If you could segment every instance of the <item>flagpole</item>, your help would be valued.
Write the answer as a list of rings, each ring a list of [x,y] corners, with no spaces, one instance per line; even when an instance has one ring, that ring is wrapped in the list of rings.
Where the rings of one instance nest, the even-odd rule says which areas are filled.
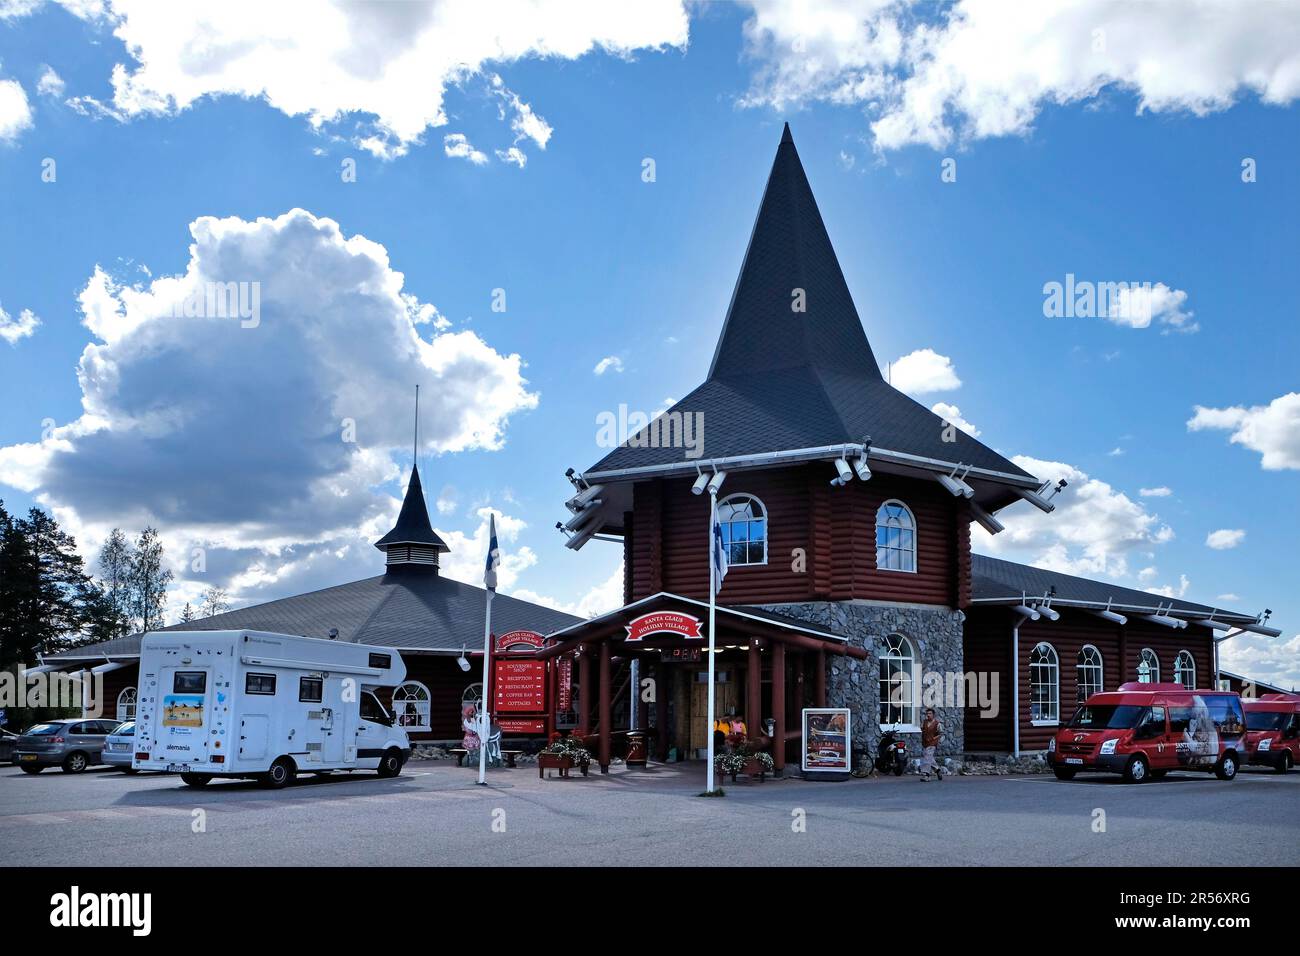
[[[715,789],[715,771],[714,762],[716,717],[715,712],[715,631],[716,583],[716,562],[714,554],[717,543],[714,539],[714,527],[716,519],[716,489],[710,486],[710,507],[708,542],[709,546],[710,592],[708,628],[708,668],[707,739],[707,773],[706,793],[711,795]]]
[[[490,733],[490,720],[488,704],[489,684],[489,673],[492,600],[495,594],[495,588],[486,590],[486,607],[484,641],[484,654],[482,692],[483,698],[480,717],[479,776],[477,784],[486,785],[486,750]]]

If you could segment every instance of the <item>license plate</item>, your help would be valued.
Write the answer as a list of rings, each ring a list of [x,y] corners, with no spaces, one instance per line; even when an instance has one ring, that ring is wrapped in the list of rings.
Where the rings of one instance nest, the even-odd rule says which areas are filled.
[[[1082,758],[1074,757],[1070,757],[1065,760],[1066,764],[1077,765],[1082,765],[1084,762]]]
[[[31,762],[37,760],[37,755],[33,754],[23,754],[19,756],[19,762]]]
[[[112,751],[117,752],[125,752],[131,750],[131,745],[126,743],[113,743],[111,746]]]
[[[172,763],[167,765],[167,772],[172,773],[187,773],[191,771],[191,766],[188,764],[178,764]]]

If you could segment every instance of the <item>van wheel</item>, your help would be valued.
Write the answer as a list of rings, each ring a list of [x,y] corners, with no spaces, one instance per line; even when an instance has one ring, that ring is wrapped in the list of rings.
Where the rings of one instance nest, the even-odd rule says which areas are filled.
[[[296,777],[296,768],[292,760],[286,757],[280,757],[273,763],[267,773],[261,777],[262,784],[271,789],[282,789]]]
[[[35,765],[25,764],[20,766],[20,769],[24,772],[30,774],[37,774],[41,773],[44,767],[40,765]]]
[[[1291,769],[1292,763],[1292,759],[1289,752],[1284,752],[1281,758],[1274,769],[1275,773],[1280,774],[1285,774]]]
[[[1066,767],[1054,767],[1053,772],[1057,780],[1067,781],[1072,780],[1075,776],[1077,772],[1074,768]]]
[[[378,775],[383,778],[390,778],[398,776],[401,772],[403,763],[400,751],[395,748],[390,748],[382,755],[378,768]]]
[[[1214,771],[1217,777],[1221,780],[1229,781],[1234,779],[1237,774],[1238,767],[1236,754],[1230,751],[1224,754],[1216,766]]]
[[[88,765],[88,760],[86,754],[79,752],[74,752],[67,757],[62,764],[62,768],[64,772],[73,773],[80,773],[84,771]]]
[[[204,787],[211,781],[212,777],[206,774],[192,773],[181,773],[182,782],[189,787],[198,788]]]
[[[1139,755],[1135,755],[1126,765],[1123,772],[1123,778],[1126,783],[1140,784],[1148,781],[1148,765],[1146,759]]]

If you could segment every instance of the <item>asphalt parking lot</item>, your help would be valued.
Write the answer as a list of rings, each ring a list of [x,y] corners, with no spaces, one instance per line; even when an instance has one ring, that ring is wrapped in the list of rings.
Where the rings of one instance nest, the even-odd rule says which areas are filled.
[[[554,865],[1083,865],[1300,865],[1300,772],[1284,776],[1248,769],[1230,784],[1202,775],[1173,775],[1161,781],[1131,787],[1110,776],[1081,777],[1067,783],[1048,776],[953,777],[940,784],[909,777],[826,782],[784,780],[728,785],[725,799],[702,799],[703,769],[677,765],[584,778],[539,780],[535,767],[491,771],[488,788],[475,786],[475,771],[446,762],[412,762],[399,778],[384,780],[370,774],[305,777],[284,791],[264,791],[251,782],[218,780],[202,791],[185,788],[175,776],[133,775],[97,768],[77,776],[51,771],[29,777],[13,767],[0,768],[0,865]]]

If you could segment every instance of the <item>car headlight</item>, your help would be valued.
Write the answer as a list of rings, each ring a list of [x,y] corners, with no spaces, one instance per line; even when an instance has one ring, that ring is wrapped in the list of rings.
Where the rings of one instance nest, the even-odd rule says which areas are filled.
[[[1115,753],[1117,743],[1117,739],[1113,738],[1103,742],[1098,753],[1105,755],[1110,755]]]
[[[1257,749],[1260,751],[1267,751],[1271,749],[1271,738],[1264,738],[1259,741]]]

